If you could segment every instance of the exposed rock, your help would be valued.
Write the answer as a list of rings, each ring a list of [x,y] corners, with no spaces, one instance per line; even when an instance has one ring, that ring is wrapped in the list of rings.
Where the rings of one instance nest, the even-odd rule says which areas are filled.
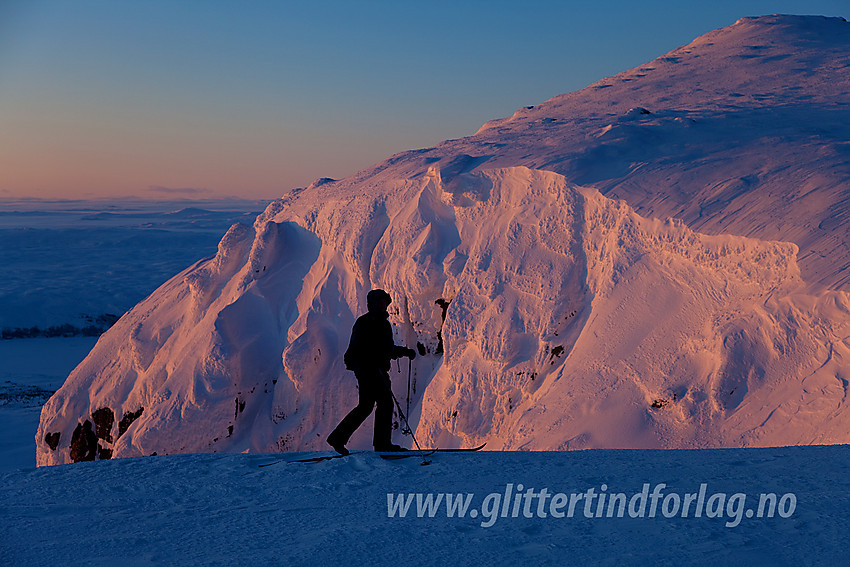
[[[92,427],[91,421],[87,420],[82,424],[78,424],[72,435],[70,450],[70,457],[73,462],[88,461],[92,461],[96,459],[97,445],[97,439]]]
[[[54,433],[47,433],[45,437],[45,442],[52,451],[54,451],[57,449],[60,439],[61,432],[56,432]]]
[[[113,450],[102,446],[102,445],[98,444],[97,451],[97,457],[103,460],[107,459],[111,459],[113,454]]]
[[[97,438],[111,443],[113,439],[111,434],[111,430],[114,423],[114,412],[108,407],[102,407],[91,414],[95,425],[95,434]]]
[[[133,422],[141,416],[144,410],[144,407],[140,407],[139,409],[134,412],[130,412],[125,414],[120,421],[118,425],[118,437],[120,438],[128,429]]]

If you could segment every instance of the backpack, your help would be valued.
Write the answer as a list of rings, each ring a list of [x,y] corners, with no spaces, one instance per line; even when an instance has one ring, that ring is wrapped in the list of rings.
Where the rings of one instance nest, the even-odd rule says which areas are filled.
[[[349,346],[345,353],[343,358],[345,367],[348,370],[354,371],[356,364],[356,358],[354,350]]]

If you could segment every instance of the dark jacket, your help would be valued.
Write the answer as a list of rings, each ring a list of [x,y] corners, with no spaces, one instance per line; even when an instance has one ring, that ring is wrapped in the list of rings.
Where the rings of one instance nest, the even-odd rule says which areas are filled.
[[[353,327],[349,346],[344,356],[345,367],[357,373],[377,369],[388,372],[390,368],[390,361],[406,355],[408,349],[394,344],[392,327],[388,320],[388,313],[376,309],[359,317]]]

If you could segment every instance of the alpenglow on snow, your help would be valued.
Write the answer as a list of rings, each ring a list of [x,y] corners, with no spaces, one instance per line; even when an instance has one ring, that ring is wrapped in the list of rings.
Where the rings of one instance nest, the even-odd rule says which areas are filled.
[[[391,319],[400,344],[419,345],[411,379],[411,423],[422,446],[475,446],[487,441],[487,449],[568,449],[598,447],[730,447],[849,442],[850,416],[845,407],[850,313],[846,216],[848,208],[845,105],[850,102],[850,24],[836,18],[771,16],[743,19],[639,67],[485,125],[476,135],[396,156],[340,181],[324,180],[275,200],[251,225],[235,224],[222,239],[216,254],[175,276],[112,327],[43,409],[36,440],[38,465],[66,463],[92,454],[80,449],[86,420],[97,458],[188,452],[326,450],[325,437],[355,401],[354,379],[341,361],[354,320],[364,309],[366,292],[378,286],[392,294]],[[395,393],[402,400],[407,396],[407,367],[393,369]],[[352,439],[352,447],[369,447],[368,426]]]

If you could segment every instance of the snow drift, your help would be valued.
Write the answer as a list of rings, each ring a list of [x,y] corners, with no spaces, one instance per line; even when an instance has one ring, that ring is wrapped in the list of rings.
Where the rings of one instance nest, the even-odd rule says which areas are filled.
[[[446,446],[488,441],[488,448],[687,447],[750,446],[848,442],[850,414],[846,411],[849,302],[845,293],[850,257],[846,244],[848,168],[844,106],[850,103],[850,24],[834,18],[774,16],[740,20],[648,64],[484,126],[475,136],[401,154],[341,181],[323,179],[274,201],[252,226],[235,224],[222,239],[216,256],[188,268],[126,314],[103,338],[45,406],[36,438],[39,465],[91,458],[205,451],[324,450],[324,436],[356,401],[355,381],[339,362],[356,316],[363,312],[367,290],[381,286],[394,296],[391,317],[399,342],[419,349],[411,378],[411,419],[421,444]],[[407,368],[394,370],[396,396],[407,401]],[[363,427],[351,444],[366,447],[371,433]]]
[[[324,436],[355,402],[354,379],[340,364],[351,326],[371,287],[384,287],[395,297],[392,317],[399,343],[415,345],[423,355],[415,361],[413,414],[421,444],[488,443],[488,448],[525,448],[737,446],[846,441],[850,415],[842,409],[847,385],[842,369],[850,320],[850,303],[843,292],[805,295],[792,244],[697,234],[679,222],[642,219],[623,203],[570,185],[558,174],[519,167],[490,170],[444,178],[435,166],[420,177],[354,195],[345,184],[326,183],[273,202],[251,227],[237,223],[222,239],[217,255],[178,275],[121,319],[44,407],[38,434],[39,465],[71,461],[73,430],[88,419],[94,423],[100,457],[188,452],[324,449]],[[406,398],[406,383],[396,378],[396,396]],[[369,432],[362,429],[354,444],[366,444]]]

